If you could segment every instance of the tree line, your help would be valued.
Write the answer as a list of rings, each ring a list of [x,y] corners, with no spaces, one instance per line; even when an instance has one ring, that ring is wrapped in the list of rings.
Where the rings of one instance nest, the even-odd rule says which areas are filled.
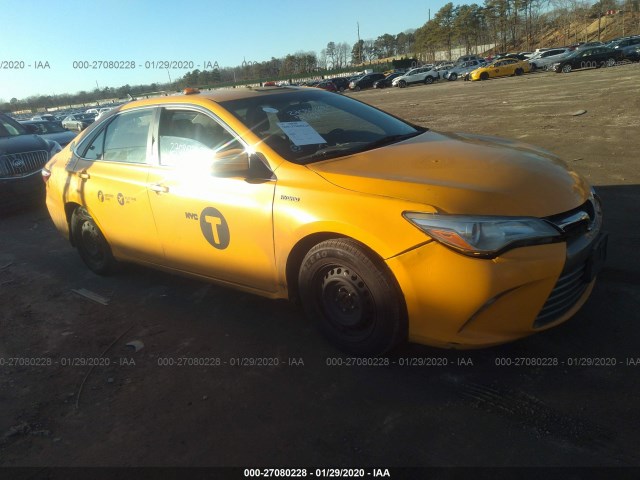
[[[78,104],[87,104],[108,98],[123,98],[161,90],[174,91],[189,86],[217,87],[279,79],[290,79],[323,74],[333,74],[394,57],[410,58],[425,62],[436,60],[436,52],[446,52],[451,59],[453,48],[461,48],[467,53],[483,53],[481,46],[494,45],[492,52],[529,51],[540,45],[543,40],[558,45],[590,40],[586,26],[607,12],[621,12],[623,31],[627,17],[626,34],[640,33],[640,0],[501,0],[484,0],[483,4],[472,3],[455,6],[450,2],[441,8],[420,27],[395,34],[386,33],[374,39],[359,39],[352,44],[331,41],[318,53],[311,51],[300,51],[278,58],[262,61],[243,61],[239,66],[190,71],[170,84],[126,85],[116,88],[107,88],[55,96],[45,95],[32,96],[21,100],[13,98],[8,102],[0,102],[0,110],[11,111]],[[550,41],[549,32],[556,32]]]

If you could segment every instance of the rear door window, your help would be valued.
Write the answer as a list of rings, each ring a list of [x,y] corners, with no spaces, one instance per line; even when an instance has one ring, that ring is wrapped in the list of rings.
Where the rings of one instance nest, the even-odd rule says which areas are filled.
[[[103,160],[117,162],[142,164],[147,162],[147,148],[149,133],[149,129],[152,121],[153,113],[153,109],[145,109],[143,110],[126,112],[119,115],[110,123],[105,130],[104,137],[104,143]]]

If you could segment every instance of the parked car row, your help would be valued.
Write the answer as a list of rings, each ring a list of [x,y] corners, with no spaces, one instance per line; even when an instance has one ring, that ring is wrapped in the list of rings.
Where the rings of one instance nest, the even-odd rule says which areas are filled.
[[[454,62],[441,62],[423,65],[407,70],[393,70],[382,73],[368,70],[351,77],[337,77],[300,83],[297,85],[312,86],[333,92],[356,91],[371,88],[381,89],[393,86],[401,88],[417,84],[430,84],[442,79],[454,81],[461,77],[467,80],[483,80],[514,75],[520,75],[542,69],[566,73],[575,69],[592,67],[609,66],[623,60],[638,61],[640,42],[640,36],[618,38],[606,45],[601,42],[590,42],[552,48],[539,48],[532,52],[525,52],[498,54],[486,58],[472,54],[461,56]],[[273,84],[277,82],[266,82],[265,86]]]

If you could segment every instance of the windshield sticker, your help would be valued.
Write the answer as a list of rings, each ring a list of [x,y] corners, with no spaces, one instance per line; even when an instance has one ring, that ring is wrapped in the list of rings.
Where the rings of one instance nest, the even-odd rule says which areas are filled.
[[[277,113],[280,112],[276,109],[272,107],[262,107],[262,110],[267,113]]]
[[[327,141],[305,121],[297,121],[295,122],[278,122],[277,124],[293,143],[293,144],[298,146],[316,144],[323,144]]]
[[[307,121],[320,120],[331,114],[335,111],[329,106],[321,104],[302,104],[304,105],[289,106],[283,113],[293,121],[294,120]],[[293,108],[297,106],[297,110]]]

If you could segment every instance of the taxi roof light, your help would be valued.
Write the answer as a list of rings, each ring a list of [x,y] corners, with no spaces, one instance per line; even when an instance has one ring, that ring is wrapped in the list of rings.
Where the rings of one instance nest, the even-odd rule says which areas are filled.
[[[200,90],[197,88],[192,87],[188,87],[183,90],[183,94],[186,95],[190,95],[200,93]]]

